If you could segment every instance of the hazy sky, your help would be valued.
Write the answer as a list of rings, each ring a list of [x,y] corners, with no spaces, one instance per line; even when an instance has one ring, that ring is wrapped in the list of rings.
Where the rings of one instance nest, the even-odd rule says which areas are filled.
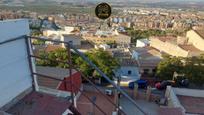
[[[130,1],[135,2],[133,1],[138,2],[154,2],[152,3],[157,2],[204,2],[204,0],[73,0],[76,1],[91,1],[95,2],[98,1],[96,2],[100,1],[103,2],[101,1],[114,2],[126,2]],[[66,1],[70,1],[68,0],[63,0]]]
[[[171,1],[178,2],[183,2],[192,1],[197,2],[204,1],[204,0],[124,0],[127,1],[132,1],[145,2],[162,2],[166,1],[173,2]],[[105,0],[108,1],[125,1],[123,0]],[[86,0],[89,1],[104,1],[102,0]],[[79,1],[80,1],[81,0],[79,0]]]

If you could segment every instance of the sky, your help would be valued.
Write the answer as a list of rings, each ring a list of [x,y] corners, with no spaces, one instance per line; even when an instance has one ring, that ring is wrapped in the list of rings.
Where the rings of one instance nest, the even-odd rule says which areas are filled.
[[[164,1],[162,2],[166,1],[172,2],[171,1],[177,2],[181,2],[192,1],[201,2],[199,1],[204,1],[204,0],[124,0],[127,1],[136,1],[140,2],[144,1],[145,3],[145,1],[150,2],[161,2]],[[102,0],[84,0],[87,1],[104,1]],[[109,1],[125,1],[123,0],[106,0]],[[75,0],[78,1],[82,1],[80,0]],[[65,0],[65,1],[66,1],[67,0]]]
[[[95,2],[98,1],[96,2],[101,1],[115,2],[117,1],[118,2],[124,2],[125,1],[125,2],[129,1],[134,2],[149,2],[147,3],[151,2],[149,3],[160,2],[204,2],[204,0],[75,0],[76,1],[91,1]],[[70,1],[68,0],[63,0],[66,1]]]
[[[179,3],[184,2],[182,3],[191,2],[204,2],[204,0],[40,0],[43,1],[53,1],[60,2],[58,1],[71,2],[83,2],[81,1],[85,2],[89,2],[87,1],[92,2],[105,2],[103,1],[110,2],[129,2],[127,1],[131,2],[135,2],[148,3],[163,2],[181,2]],[[29,1],[27,2],[34,1],[38,1],[36,0],[0,0],[0,2],[5,1],[12,1],[10,2],[17,1]]]

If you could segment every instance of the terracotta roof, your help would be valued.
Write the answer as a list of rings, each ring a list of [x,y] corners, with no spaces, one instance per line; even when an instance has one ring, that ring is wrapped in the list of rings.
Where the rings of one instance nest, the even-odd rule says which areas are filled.
[[[204,30],[196,30],[194,31],[198,34],[204,39]]]
[[[161,60],[159,59],[155,60],[157,59],[153,60],[139,60],[139,63],[140,67],[153,67],[153,68],[157,67]]]
[[[196,52],[203,52],[195,47],[196,46],[190,45],[180,45],[178,46],[187,51]]]
[[[139,59],[146,60],[151,60],[160,59],[162,54],[160,53],[161,52],[156,49],[152,47],[146,46],[148,47],[138,48],[132,51],[133,52],[134,51],[138,53]]]
[[[160,36],[162,37],[158,36],[160,37],[154,37],[152,38],[158,39],[164,42],[169,41],[176,41],[178,39],[176,37],[172,36]]]
[[[121,66],[137,66],[138,68],[138,62],[136,60],[132,59],[122,59],[121,62]]]

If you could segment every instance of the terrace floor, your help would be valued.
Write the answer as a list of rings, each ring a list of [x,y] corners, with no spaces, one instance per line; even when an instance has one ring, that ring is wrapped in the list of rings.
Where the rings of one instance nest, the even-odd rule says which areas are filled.
[[[71,103],[66,99],[65,98],[61,98],[57,97],[42,93],[35,92],[31,92],[31,93],[27,95],[21,100],[7,111],[6,112],[11,114],[14,115],[60,115],[66,111],[67,109],[71,107]]]
[[[196,114],[201,114],[203,115],[204,113],[204,98],[195,97],[183,96],[177,95],[178,98],[183,106],[186,110],[187,113]]]
[[[95,114],[93,115],[103,115],[103,113],[99,111],[100,110],[93,106],[93,105],[84,95],[89,96],[87,97],[92,98],[94,95],[96,98],[96,102],[95,102],[107,115],[111,115],[114,110],[114,105],[113,105],[104,97],[100,94],[96,92],[87,91],[83,91],[83,94],[81,94],[81,95],[77,101],[77,110],[83,115],[89,115],[93,113]],[[109,98],[113,100],[115,98],[111,97]]]

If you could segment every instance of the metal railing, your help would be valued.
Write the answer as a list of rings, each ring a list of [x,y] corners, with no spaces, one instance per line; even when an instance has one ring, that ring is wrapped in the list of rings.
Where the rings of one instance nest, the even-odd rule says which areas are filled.
[[[106,97],[108,96],[104,94],[95,84],[82,73],[77,67],[73,65],[72,68],[73,69],[75,69],[78,73],[79,71],[83,79],[84,78],[87,82],[88,80],[88,84],[89,83],[94,87],[92,88],[96,89],[97,93],[98,91],[99,93],[100,94],[107,100],[116,108],[119,108],[109,97]],[[62,61],[51,60],[47,58],[43,58],[38,56],[30,55],[30,56],[34,58],[43,60],[47,60],[55,62],[69,64],[69,63]],[[126,115],[124,111],[120,109],[119,110],[119,112],[122,112],[120,113]],[[47,76],[49,78],[53,78],[48,76]],[[36,75],[38,74],[36,73],[35,73]],[[55,79],[54,77],[53,79]]]
[[[34,39],[45,41],[48,41],[58,43],[62,43],[67,45],[69,49],[72,49],[74,53],[75,52],[77,54],[86,62],[93,68],[104,78],[115,88],[125,97],[133,104],[134,104],[134,105],[139,111],[145,115],[146,115],[145,111],[141,108],[139,106],[128,94],[119,87],[118,86],[115,82],[114,82],[105,74],[91,61],[85,56],[86,55],[76,49],[73,45],[68,42],[61,41],[57,40],[52,40],[51,38],[43,39],[45,38],[34,37],[28,36],[29,38]],[[76,68],[78,67],[71,66],[73,67],[77,70],[79,71],[80,70]],[[114,104],[110,99],[109,101],[113,103],[116,107],[118,105]],[[96,90],[100,91],[99,89]],[[93,82],[92,85],[94,85]],[[118,109],[120,108],[118,107],[117,107]],[[85,78],[87,78],[86,76]],[[95,88],[97,88],[96,86]],[[121,109],[120,111],[122,111]]]
[[[105,79],[119,92],[133,104],[139,111],[145,115],[147,115],[146,114],[142,108],[140,108],[138,104],[124,91],[115,83],[111,80],[110,81],[109,77],[105,74],[92,62],[82,53],[76,49],[73,45],[68,43],[68,42],[61,41],[49,39],[40,38],[38,37],[24,36],[22,36],[15,38],[1,42],[0,41],[0,45],[6,43],[10,42],[24,38],[27,46],[27,52],[29,56],[28,55],[29,60],[29,64],[32,75],[33,76],[38,74],[33,72],[32,63],[32,58],[35,58],[48,60],[48,59],[36,56],[31,54],[30,48],[31,50],[32,48],[32,46],[31,39],[35,39],[40,40],[54,42],[58,43],[62,43],[66,44],[69,51],[67,52],[71,54],[71,50],[77,54],[86,62],[93,68]],[[61,62],[59,63],[64,63],[72,65],[73,68],[80,72],[83,78],[85,78],[97,91],[101,94],[112,104],[118,109],[121,114],[125,114],[125,112],[116,105],[113,101],[97,88],[95,84],[90,80],[81,72],[80,71],[77,67],[73,65],[72,64],[69,60],[67,62],[52,60],[51,61]],[[88,100],[92,102],[104,115],[106,113],[99,107],[89,98]],[[46,76],[47,78],[51,78],[50,76]],[[73,82],[72,84],[71,82],[72,86],[74,86]],[[87,97],[88,99],[88,96],[84,96]],[[34,85],[34,80],[33,83]],[[71,59],[70,57],[69,59]]]

